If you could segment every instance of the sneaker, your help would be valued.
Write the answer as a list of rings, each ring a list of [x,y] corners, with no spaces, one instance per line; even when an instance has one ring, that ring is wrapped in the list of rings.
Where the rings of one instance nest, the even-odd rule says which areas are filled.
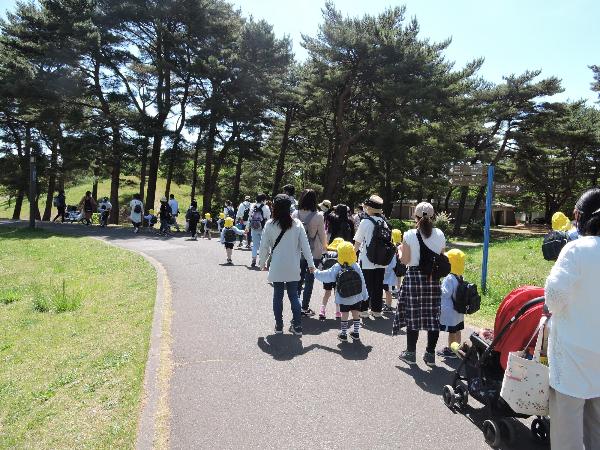
[[[425,354],[423,356],[423,360],[426,364],[428,366],[433,367],[436,365],[435,360],[435,353],[433,353],[425,352]]]
[[[337,311],[335,314],[335,318],[337,319],[341,319],[342,315],[340,311]]]
[[[283,334],[283,326],[278,326],[276,325],[274,330],[275,334]]]
[[[376,312],[372,311],[371,313],[373,317],[378,318],[384,317],[383,316],[382,312]]]
[[[393,307],[386,304],[384,304],[382,310],[383,313],[392,313],[396,310]]]
[[[415,365],[416,363],[416,356],[415,352],[404,351],[399,355],[399,359],[404,362],[410,365]]]
[[[298,336],[302,336],[302,327],[300,326],[296,326],[290,325],[289,331],[293,334]]]
[[[319,316],[319,320],[325,320],[326,318],[326,311],[325,306],[322,305],[320,309]]]
[[[348,334],[350,335],[350,336],[353,340],[354,341],[359,341],[360,339],[359,333],[357,332],[352,332]]]
[[[445,348],[441,350],[436,352],[437,356],[444,358],[450,359],[454,359],[458,357],[456,355],[449,347],[445,347]]]
[[[368,318],[369,316],[369,312],[367,311],[361,311],[359,316],[362,318]]]
[[[251,267],[254,268],[256,267],[256,261],[254,258],[251,263]]]
[[[134,228],[134,232],[136,235],[139,231],[139,229],[138,228]]]
[[[233,265],[233,263],[231,259],[227,259],[227,264],[229,265]]]
[[[348,337],[347,333],[343,332],[340,331],[338,334],[338,339],[343,342],[347,342],[348,341]]]
[[[301,312],[302,316],[307,317],[311,317],[315,315],[315,313],[312,309],[308,308],[309,309],[302,309]]]

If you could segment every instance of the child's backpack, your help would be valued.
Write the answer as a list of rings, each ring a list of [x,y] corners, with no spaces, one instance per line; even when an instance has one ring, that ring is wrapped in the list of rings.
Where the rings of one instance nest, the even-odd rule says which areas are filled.
[[[210,219],[205,219],[204,226],[206,230],[210,230],[212,227],[212,220]]]
[[[362,280],[358,272],[354,270],[351,266],[344,264],[341,269],[336,278],[336,290],[341,298],[349,298],[361,294],[363,289]]]
[[[544,259],[550,261],[556,261],[562,249],[566,244],[569,240],[568,233],[561,231],[551,231],[545,235],[543,240],[542,247],[542,251]]]
[[[374,227],[371,240],[367,248],[367,257],[370,262],[377,265],[384,266],[389,265],[393,257],[396,252],[396,248],[392,242],[391,231],[385,222],[386,221],[378,221],[367,215],[367,219],[373,223]]]
[[[227,216],[232,218],[235,219],[236,214],[234,208],[232,207],[227,207]]]
[[[327,251],[329,252],[324,253],[321,260],[322,270],[327,270],[334,266],[337,262],[337,252],[331,251]]]
[[[452,274],[458,280],[458,286],[455,294],[453,298],[454,309],[459,313],[466,314],[472,314],[480,310],[481,298],[478,292],[477,285],[464,281],[463,277]]]
[[[197,223],[200,221],[201,216],[199,211],[195,209],[191,210],[190,209],[189,220],[190,222]]]
[[[262,205],[260,206],[256,205],[253,209],[252,214],[250,221],[250,227],[255,230],[259,230],[263,228],[264,224],[264,220],[263,209],[262,211],[263,206]]]
[[[140,203],[136,203],[133,209],[134,213],[136,213],[138,214],[142,212],[141,204]]]
[[[54,207],[58,207],[61,206],[60,203],[59,197],[57,196],[56,195],[53,199],[53,205]]]
[[[243,216],[243,221],[246,222],[248,221],[250,212],[250,207],[248,206],[244,209]]]
[[[234,243],[236,240],[237,236],[234,230],[230,227],[231,228],[225,228],[224,231],[224,241],[227,243]]]
[[[435,279],[443,278],[450,274],[451,268],[450,262],[448,258],[445,254],[438,254],[433,251],[425,244],[419,231],[416,232],[420,247],[420,253],[419,268],[422,273]]]

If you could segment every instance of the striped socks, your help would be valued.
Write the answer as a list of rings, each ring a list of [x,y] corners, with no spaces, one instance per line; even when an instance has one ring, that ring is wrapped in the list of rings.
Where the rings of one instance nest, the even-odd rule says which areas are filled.
[[[345,335],[347,333],[348,321],[341,320],[341,334]]]
[[[360,326],[360,319],[356,319],[358,320],[353,320],[354,329],[354,333],[357,334],[359,334]]]

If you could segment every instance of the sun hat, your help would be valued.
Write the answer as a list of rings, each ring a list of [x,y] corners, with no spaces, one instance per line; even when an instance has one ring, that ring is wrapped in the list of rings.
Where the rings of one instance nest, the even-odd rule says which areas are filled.
[[[419,218],[422,218],[426,216],[432,219],[434,215],[434,209],[432,205],[430,203],[426,202],[421,202],[416,206],[415,211],[415,216]]]
[[[383,200],[380,196],[376,195],[371,195],[368,200],[367,199],[364,203],[364,207],[366,207],[370,209],[372,213],[376,213],[375,214],[384,212],[383,211]]]
[[[571,223],[567,216],[561,212],[557,212],[553,214],[551,222],[552,222],[552,229],[555,231],[569,231]]]
[[[234,223],[234,222],[233,218],[229,217],[227,217],[224,222],[224,226],[228,228],[232,227]]]
[[[331,209],[332,205],[331,201],[327,200],[323,200],[322,202],[318,204],[319,208],[324,212],[325,212]]]
[[[357,258],[356,253],[354,249],[354,245],[351,242],[345,241],[338,245],[337,250],[338,255],[337,259],[340,264],[346,264],[351,265],[357,262]]]
[[[219,219],[224,219],[225,217],[224,211],[223,213],[222,211],[219,215]]]
[[[451,273],[460,276],[464,275],[465,267],[465,262],[466,256],[464,252],[458,249],[452,249],[445,253],[450,262],[451,268]]]
[[[398,229],[393,229],[392,232],[392,242],[397,245],[398,244],[402,241],[402,231]]]
[[[211,219],[211,215],[210,213],[206,213],[205,215],[205,219]]]
[[[343,240],[345,239],[337,237],[339,238],[335,238],[327,247],[327,250],[332,251],[336,251],[339,245],[345,241]]]
[[[244,199],[246,201],[250,201],[251,199],[251,197],[249,196],[245,196]]]

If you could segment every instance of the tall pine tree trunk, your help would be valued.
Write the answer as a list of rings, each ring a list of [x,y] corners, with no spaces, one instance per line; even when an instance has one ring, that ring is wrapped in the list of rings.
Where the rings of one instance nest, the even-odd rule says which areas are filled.
[[[243,158],[242,150],[239,149],[237,160],[234,180],[232,200],[236,206],[240,200],[240,188],[242,168]]]
[[[202,131],[200,130],[195,146],[193,164],[192,182],[190,200],[195,200],[197,184],[198,180],[198,174],[197,172],[198,168],[199,150],[200,152]]]
[[[94,166],[93,173],[93,183],[92,187],[91,194],[94,199],[98,199],[98,187],[99,177],[100,171],[98,166]]]
[[[145,194],[146,176],[148,155],[148,147],[149,141],[148,137],[144,137],[142,143],[141,159],[140,178],[139,192],[140,198],[143,203]]]
[[[286,114],[281,145],[275,172],[273,185],[272,196],[275,197],[280,191],[281,184],[284,174],[285,160],[289,143],[289,134],[292,124],[294,111],[292,107],[288,107],[286,110]]]
[[[176,154],[178,147],[179,137],[177,136],[173,142],[169,159],[169,164],[167,174],[166,184],[165,191],[165,197],[169,197],[174,168],[176,160]]]
[[[19,220],[20,218],[24,196],[24,192],[22,188],[19,188],[15,201],[15,204],[12,217],[13,220]]]
[[[158,175],[158,171],[162,141],[162,130],[157,130],[153,136],[153,144],[149,162],[149,167],[147,191],[145,202],[145,210],[154,209],[155,201],[156,187]]]
[[[119,199],[120,176],[121,170],[121,137],[118,125],[112,127],[112,163],[111,178],[110,201],[112,208],[110,214],[110,223],[115,224],[119,223],[120,210]]]
[[[211,118],[206,147],[206,152],[204,168],[205,173],[204,174],[203,201],[203,213],[207,213],[211,211],[212,191],[213,184],[211,178],[213,169],[214,149],[217,126],[215,113],[211,112]]]
[[[58,142],[56,139],[52,142],[51,149],[51,155],[46,200],[44,212],[42,218],[43,221],[47,221],[51,220],[54,193],[56,189],[56,181],[58,158]]]

